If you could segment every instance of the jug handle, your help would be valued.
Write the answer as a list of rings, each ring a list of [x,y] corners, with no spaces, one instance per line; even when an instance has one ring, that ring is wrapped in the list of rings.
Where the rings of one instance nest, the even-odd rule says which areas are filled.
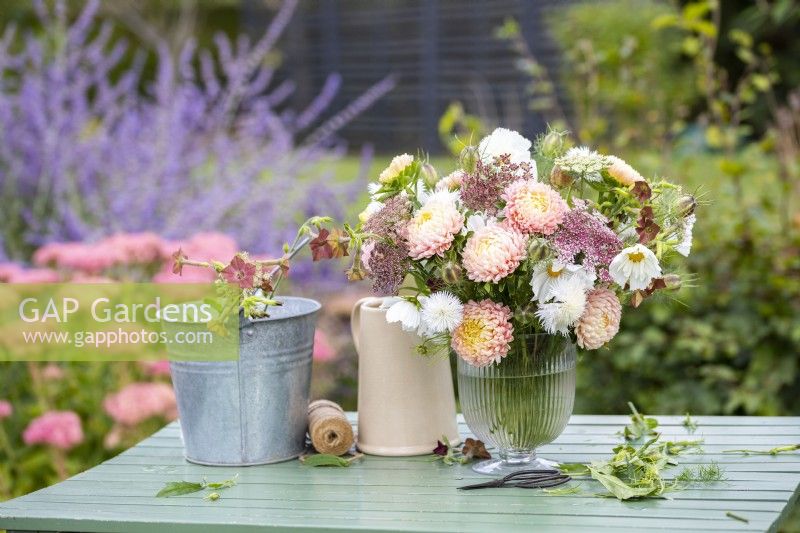
[[[379,300],[379,298],[369,296],[361,299],[356,302],[351,313],[351,333],[356,350],[359,351],[359,339],[358,332],[360,328],[360,324],[361,308],[363,304],[375,300]]]

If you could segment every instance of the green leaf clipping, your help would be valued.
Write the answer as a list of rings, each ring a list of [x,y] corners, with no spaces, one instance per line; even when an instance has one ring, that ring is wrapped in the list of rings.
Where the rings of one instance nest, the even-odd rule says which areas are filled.
[[[349,467],[352,461],[361,455],[355,456],[349,459],[329,454],[314,454],[302,458],[301,461],[304,465],[315,467]]]
[[[200,491],[204,489],[204,484],[184,481],[180,481],[176,482],[169,482],[157,493],[156,497],[169,497],[189,494]]]

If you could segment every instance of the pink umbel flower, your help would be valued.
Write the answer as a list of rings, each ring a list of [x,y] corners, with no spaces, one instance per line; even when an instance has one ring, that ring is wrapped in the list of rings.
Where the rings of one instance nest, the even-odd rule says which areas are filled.
[[[62,367],[55,363],[48,363],[44,368],[41,373],[42,377],[45,381],[58,381],[64,378],[64,371]]]
[[[621,316],[621,304],[615,293],[607,289],[599,288],[588,292],[585,310],[575,328],[578,345],[582,348],[593,350],[599,348],[611,340],[618,333]]]
[[[7,282],[14,276],[20,273],[23,269],[18,265],[14,263],[0,263],[0,282]]]
[[[518,230],[525,233],[538,233],[546,235],[552,234],[563,220],[569,208],[566,203],[556,191],[548,185],[531,180],[520,180],[512,183],[506,188],[502,198],[506,201],[505,214],[509,222]]]
[[[21,270],[16,273],[11,275],[7,281],[10,283],[25,284],[52,283],[56,283],[60,281],[61,278],[57,271],[45,268],[33,268],[35,269]]]
[[[463,318],[460,324],[452,333],[451,347],[460,357],[471,365],[480,367],[489,365],[494,362],[499,362],[509,353],[510,343],[513,339],[513,327],[511,320],[512,313],[509,307],[489,300],[481,300],[480,302],[470,301],[463,306]]]
[[[10,417],[13,413],[13,408],[10,402],[4,400],[0,400],[0,420]]]
[[[153,361],[141,361],[139,364],[144,371],[146,373],[151,376],[167,376],[171,375],[170,364],[168,360],[157,360]]]
[[[134,426],[154,416],[160,416],[170,420],[176,418],[177,412],[175,395],[171,386],[164,383],[148,383],[141,382],[129,384],[117,393],[107,396],[103,403],[104,409],[118,424],[129,427]]]
[[[335,358],[336,352],[325,333],[321,329],[316,329],[314,336],[313,358],[315,361],[326,362]]]
[[[464,216],[457,208],[454,196],[448,192],[437,192],[432,195],[408,223],[407,228],[407,242],[409,250],[409,256],[413,259],[426,259],[437,255],[442,256],[445,251],[449,249],[455,236],[464,226]]]
[[[589,274],[596,272],[601,280],[607,282],[611,281],[608,269],[610,263],[623,247],[623,243],[617,234],[609,228],[601,217],[587,211],[581,206],[577,206],[566,214],[563,222],[559,228],[552,236],[552,242],[557,254],[557,261],[564,264],[575,264],[580,255],[580,263]]]
[[[496,282],[514,272],[526,255],[527,238],[522,234],[512,229],[497,225],[488,225],[476,230],[468,240],[463,251],[463,264],[469,279],[478,282]]]
[[[84,437],[80,419],[77,414],[71,411],[50,411],[32,420],[24,431],[22,437],[26,445],[45,444],[64,450],[68,450],[82,442]]]

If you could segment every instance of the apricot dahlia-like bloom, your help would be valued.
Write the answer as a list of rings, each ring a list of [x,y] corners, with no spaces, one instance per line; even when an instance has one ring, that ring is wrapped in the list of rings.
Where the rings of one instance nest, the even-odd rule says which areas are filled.
[[[644,177],[626,162],[620,158],[613,156],[606,156],[606,158],[610,164],[606,170],[610,176],[623,185],[631,186],[640,181],[645,181]]]
[[[526,256],[527,238],[516,230],[499,225],[488,225],[476,230],[468,240],[463,251],[463,264],[469,279],[478,282],[496,282],[514,272]]]
[[[513,339],[513,326],[510,321],[512,314],[509,307],[489,300],[483,300],[478,302],[470,301],[465,304],[463,310],[463,318],[460,325],[453,331],[451,345],[453,349],[460,357],[471,365],[480,367],[489,365],[494,362],[500,362],[509,352],[510,343]]]
[[[416,260],[429,258],[435,255],[441,255],[450,247],[455,235],[459,233],[464,225],[464,216],[457,208],[453,195],[446,192],[439,192],[433,194],[407,225],[407,241],[410,257]]]
[[[394,157],[387,168],[382,171],[378,178],[379,182],[385,184],[391,182],[413,163],[414,157],[409,154],[405,153]]]
[[[587,295],[586,308],[575,328],[578,345],[582,348],[593,350],[599,348],[611,340],[618,333],[621,315],[621,304],[615,293],[607,289],[600,288],[590,291]]]
[[[505,214],[510,223],[518,230],[525,233],[540,233],[546,235],[552,234],[564,219],[565,215],[569,209],[567,204],[553,188],[545,184],[530,180],[520,180],[512,183],[506,188],[502,197],[506,202]]]

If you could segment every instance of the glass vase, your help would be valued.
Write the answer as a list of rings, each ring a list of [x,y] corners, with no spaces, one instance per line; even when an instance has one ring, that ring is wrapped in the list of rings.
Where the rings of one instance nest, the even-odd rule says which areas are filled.
[[[508,354],[501,362],[484,367],[476,367],[457,357],[459,398],[465,421],[477,438],[499,449],[499,457],[474,464],[473,471],[489,475],[503,475],[522,469],[551,469],[555,463],[536,456],[536,448],[554,441],[565,428],[573,409],[576,377],[576,348],[567,337],[544,334],[516,335]]]

